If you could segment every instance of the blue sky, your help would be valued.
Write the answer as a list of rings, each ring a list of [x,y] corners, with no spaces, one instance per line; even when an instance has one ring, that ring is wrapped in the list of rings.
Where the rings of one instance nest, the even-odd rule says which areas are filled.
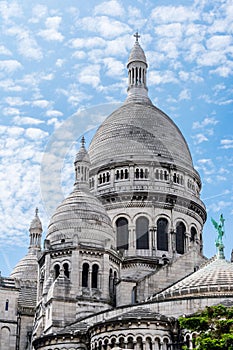
[[[208,217],[204,230],[204,252],[208,258],[215,254],[215,232],[210,221],[211,216],[217,220],[222,212],[226,220],[225,250],[228,260],[233,246],[233,196],[232,192],[233,142],[232,112],[233,92],[232,78],[233,68],[233,0],[159,1],[122,1],[76,1],[72,0],[62,1],[2,1],[0,3],[0,23],[1,27],[0,42],[0,144],[0,176],[1,180],[0,211],[0,271],[7,277],[18,260],[26,254],[29,240],[28,229],[37,205],[45,233],[50,215],[63,197],[72,190],[73,176],[73,160],[78,140],[84,132],[89,140],[95,129],[117,104],[122,103],[126,97],[127,81],[126,65],[129,52],[134,43],[133,35],[137,29],[141,35],[140,42],[146,54],[149,65],[148,74],[149,95],[154,104],[170,116],[181,129],[189,145],[195,166],[201,176],[203,185],[202,198],[207,207]],[[71,126],[75,119],[76,123],[75,131]]]

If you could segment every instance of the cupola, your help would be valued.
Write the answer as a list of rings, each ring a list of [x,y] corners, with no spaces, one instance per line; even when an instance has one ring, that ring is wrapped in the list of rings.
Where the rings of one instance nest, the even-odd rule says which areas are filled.
[[[140,36],[137,31],[135,35],[136,40],[134,45],[130,53],[127,66],[128,72],[128,95],[127,102],[135,99],[139,99],[143,101],[151,102],[148,96],[148,90],[146,81],[147,75],[147,66],[148,68],[146,57],[144,52],[140,45],[138,40]]]

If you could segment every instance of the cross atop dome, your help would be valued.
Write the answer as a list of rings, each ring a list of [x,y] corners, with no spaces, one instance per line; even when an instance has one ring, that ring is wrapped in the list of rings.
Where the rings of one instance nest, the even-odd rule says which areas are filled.
[[[138,40],[140,37],[139,32],[138,34],[138,30],[134,35],[135,39],[136,37],[136,42],[138,42]]]

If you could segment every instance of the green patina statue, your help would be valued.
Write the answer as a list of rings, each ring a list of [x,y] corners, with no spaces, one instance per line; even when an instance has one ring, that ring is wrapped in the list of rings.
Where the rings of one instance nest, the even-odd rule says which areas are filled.
[[[215,242],[215,244],[218,250],[219,256],[224,258],[224,251],[223,253],[224,247],[222,238],[224,234],[224,223],[225,219],[223,218],[223,214],[221,214],[220,217],[220,222],[218,223],[212,218],[211,217],[211,221],[213,224],[218,233],[218,236]]]

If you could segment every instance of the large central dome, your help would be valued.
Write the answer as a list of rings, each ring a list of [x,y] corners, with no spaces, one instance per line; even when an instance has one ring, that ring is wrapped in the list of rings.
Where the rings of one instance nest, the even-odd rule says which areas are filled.
[[[92,167],[102,167],[104,164],[114,162],[126,162],[133,161],[137,163],[147,160],[151,162],[157,160],[159,163],[164,157],[170,163],[182,165],[192,169],[193,166],[190,151],[184,138],[180,131],[171,119],[163,112],[148,102],[133,102],[127,101],[124,105],[115,111],[105,120],[96,133],[90,145],[89,151]]]
[[[147,63],[145,54],[138,42],[138,35],[137,33],[135,43],[130,53],[127,66],[128,70],[128,95],[124,105],[111,114],[104,122],[97,131],[89,147],[89,153],[92,165],[92,169],[101,168],[110,163],[129,163],[140,164],[142,160],[149,162],[153,161],[158,163],[166,161],[167,163],[193,169],[193,165],[191,155],[187,144],[181,132],[171,119],[164,113],[153,105],[148,96],[148,90],[146,82]]]

